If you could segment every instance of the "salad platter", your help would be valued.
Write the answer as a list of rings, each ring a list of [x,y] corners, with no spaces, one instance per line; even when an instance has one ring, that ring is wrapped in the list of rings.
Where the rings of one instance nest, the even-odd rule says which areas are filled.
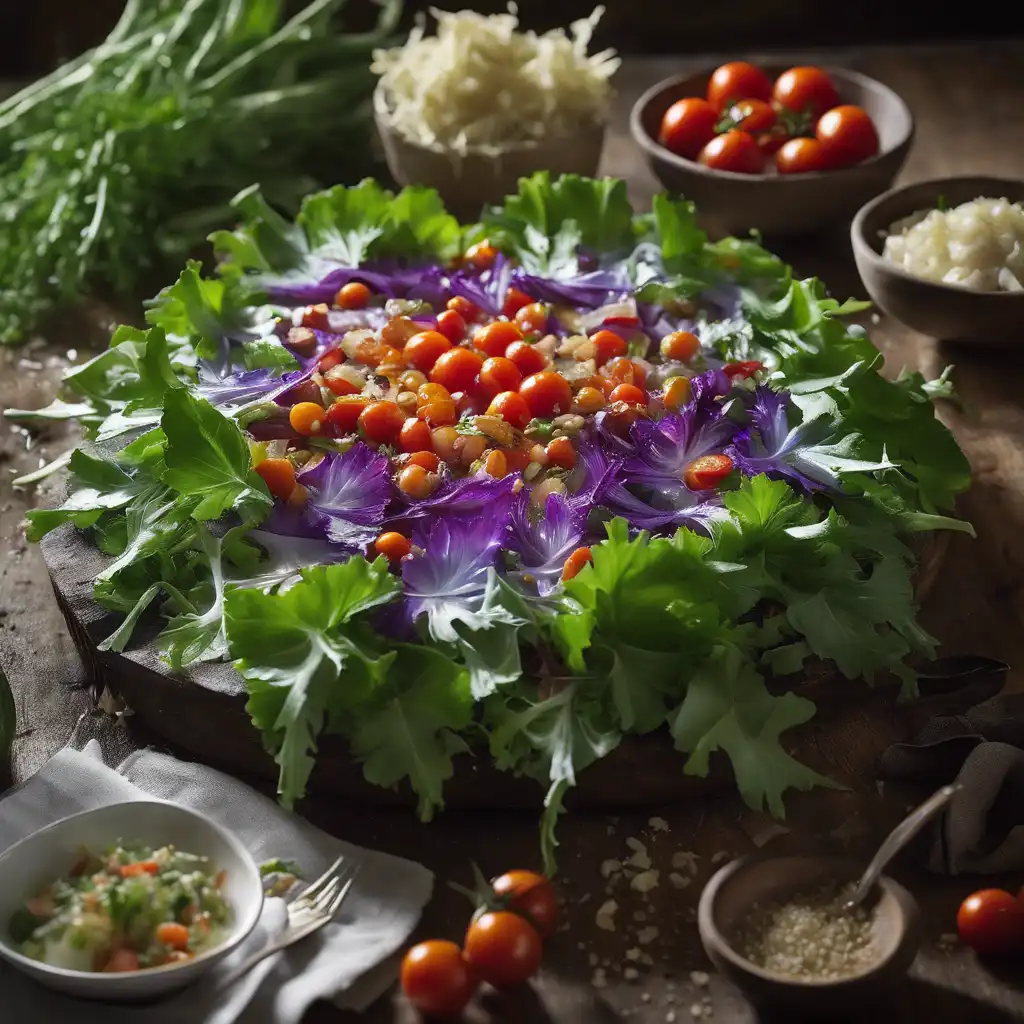
[[[66,501],[29,514],[29,538],[41,540],[59,601],[94,674],[164,739],[238,772],[275,771],[286,804],[312,787],[344,795],[414,800],[424,821],[444,806],[543,804],[542,847],[550,864],[565,800],[608,805],[661,800],[735,784],[749,805],[781,815],[786,791],[835,782],[800,757],[813,715],[878,702],[867,685],[896,681],[904,698],[916,693],[916,663],[933,655],[936,643],[915,621],[920,592],[937,568],[947,531],[972,529],[954,517],[955,497],[970,483],[967,460],[932,409],[950,384],[907,372],[883,377],[880,356],[863,329],[842,319],[865,305],[837,301],[750,239],[708,241],[689,202],[657,196],[649,213],[631,210],[623,182],[539,173],[472,225],[459,225],[430,190],[410,186],[395,195],[371,181],[309,197],[294,225],[281,219],[253,189],[238,196],[239,229],[212,236],[219,266],[208,276],[194,263],[147,308],[148,331],[121,327],[108,350],[66,375],[67,394],[42,414],[80,420],[90,440],[71,456]],[[878,688],[890,710],[897,688]]]

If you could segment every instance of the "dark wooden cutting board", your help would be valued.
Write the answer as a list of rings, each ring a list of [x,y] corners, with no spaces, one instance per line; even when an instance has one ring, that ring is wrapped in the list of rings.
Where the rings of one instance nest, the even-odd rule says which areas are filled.
[[[161,625],[156,615],[142,617],[130,648],[122,654],[100,651],[97,645],[118,625],[119,617],[100,607],[92,598],[92,585],[108,560],[82,532],[66,525],[48,535],[41,544],[56,597],[98,693],[105,687],[126,702],[136,720],[181,753],[235,774],[276,779],[277,768],[246,713],[244,683],[228,663],[198,663],[183,674],[174,673],[159,658],[154,639]],[[872,689],[860,682],[847,680],[823,668],[816,674],[784,681],[786,686],[815,700],[819,710],[813,721],[786,734],[792,754],[833,778],[869,775],[879,753],[890,744],[908,738],[923,715],[936,712],[935,699],[898,705],[895,686],[885,685]],[[627,736],[613,753],[582,772],[569,802],[578,807],[624,807],[706,796],[733,784],[727,759],[713,754],[711,774],[705,779],[683,774],[684,756],[673,749],[667,728],[645,736]],[[445,787],[445,801],[451,807],[474,808],[499,807],[534,808],[540,805],[544,790],[535,781],[495,770],[486,751],[455,758],[455,774]],[[414,795],[406,786],[392,792],[367,783],[341,737],[323,737],[309,787],[321,793],[374,804],[414,804]],[[939,535],[923,548],[917,582],[919,598],[930,588],[946,551],[945,535]],[[974,691],[937,698],[957,708],[976,702],[978,694]]]

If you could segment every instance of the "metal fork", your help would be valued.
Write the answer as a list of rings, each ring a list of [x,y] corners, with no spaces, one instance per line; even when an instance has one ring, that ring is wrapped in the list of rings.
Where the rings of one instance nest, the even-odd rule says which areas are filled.
[[[287,908],[287,924],[285,930],[278,938],[252,955],[218,983],[218,988],[226,987],[234,983],[269,956],[298,942],[319,930],[332,920],[351,890],[358,868],[341,856],[316,880],[307,887]]]

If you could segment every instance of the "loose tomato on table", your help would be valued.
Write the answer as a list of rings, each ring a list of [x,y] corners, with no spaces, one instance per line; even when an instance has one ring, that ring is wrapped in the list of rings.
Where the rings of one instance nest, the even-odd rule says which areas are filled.
[[[683,481],[689,489],[697,491],[708,490],[714,488],[728,477],[733,469],[733,463],[730,457],[723,454],[713,454],[700,457],[692,462],[685,471]]]
[[[721,111],[730,104],[739,100],[752,99],[768,101],[772,94],[772,82],[760,68],[747,62],[735,61],[720,66],[711,75],[707,91],[707,100],[716,111]]]
[[[816,139],[798,137],[785,142],[775,155],[776,165],[780,174],[799,174],[826,170],[828,166],[822,144]]]
[[[695,159],[705,144],[714,137],[717,113],[714,107],[706,100],[696,97],[689,97],[677,101],[670,106],[663,116],[659,133],[658,141],[673,153],[688,159]]]
[[[699,162],[712,169],[744,174],[758,174],[763,171],[764,157],[753,136],[746,132],[733,129],[717,136],[705,145],[699,155]]]
[[[558,917],[558,907],[554,887],[547,877],[528,870],[511,870],[493,879],[491,883],[493,891],[506,907],[526,917],[544,939],[554,932]],[[589,548],[579,548],[573,555],[578,555],[582,552],[589,556]],[[582,562],[590,561],[589,557],[584,557]]]
[[[512,911],[487,911],[473,918],[463,944],[463,955],[476,976],[497,988],[508,988],[526,981],[534,974],[540,965],[542,954],[542,940],[540,934],[526,918]]]
[[[1024,950],[1024,903],[1009,892],[997,889],[985,889],[974,893],[964,900],[957,913],[957,929],[960,940],[983,956],[997,956]]]
[[[818,121],[815,132],[816,141],[820,144],[824,160],[829,167],[844,167],[859,163],[877,154],[879,150],[879,139],[876,127],[870,116],[862,108],[852,105],[841,105],[825,112]]]
[[[459,1016],[476,990],[477,982],[458,945],[445,940],[432,940],[420,943],[409,950],[403,959],[400,977],[402,989],[412,1005],[423,1014],[447,1018]]]
[[[821,69],[813,66],[798,66],[789,69],[778,77],[771,92],[771,97],[776,104],[794,113],[808,114],[815,119],[819,117],[827,110],[837,105],[839,101],[838,93],[829,75]]]

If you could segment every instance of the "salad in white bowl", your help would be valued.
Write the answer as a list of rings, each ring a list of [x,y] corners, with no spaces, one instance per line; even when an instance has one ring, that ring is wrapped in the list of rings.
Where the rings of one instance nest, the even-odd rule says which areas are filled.
[[[441,807],[455,758],[488,756],[502,769],[535,777],[548,790],[541,835],[550,867],[556,819],[577,775],[631,734],[670,729],[685,773],[705,774],[713,750],[729,755],[741,794],[753,806],[781,812],[783,792],[827,781],[785,753],[779,736],[814,716],[814,704],[778,683],[817,658],[868,684],[892,673],[913,693],[912,658],[931,655],[936,642],[916,624],[911,537],[923,531],[971,528],[952,517],[956,497],[970,482],[967,461],[931,406],[950,386],[907,371],[888,379],[866,331],[841,319],[865,306],[831,299],[817,280],[801,280],[753,240],[707,241],[689,203],[658,195],[650,213],[634,214],[622,182],[538,173],[475,225],[459,225],[430,190],[410,187],[395,195],[371,181],[309,197],[295,225],[282,220],[253,189],[238,197],[240,228],[212,237],[221,262],[210,278],[194,263],[149,306],[149,331],[120,328],[108,350],[66,376],[69,399],[38,415],[78,416],[92,441],[70,457],[71,494],[62,507],[29,513],[33,540],[66,523],[88,532],[111,560],[94,584],[97,602],[126,616],[105,646],[124,651],[142,614],[164,616],[163,656],[176,671],[203,659],[231,659],[249,689],[248,711],[280,765],[280,795],[288,804],[303,795],[321,733],[341,733],[372,783],[412,785],[425,821]]]

